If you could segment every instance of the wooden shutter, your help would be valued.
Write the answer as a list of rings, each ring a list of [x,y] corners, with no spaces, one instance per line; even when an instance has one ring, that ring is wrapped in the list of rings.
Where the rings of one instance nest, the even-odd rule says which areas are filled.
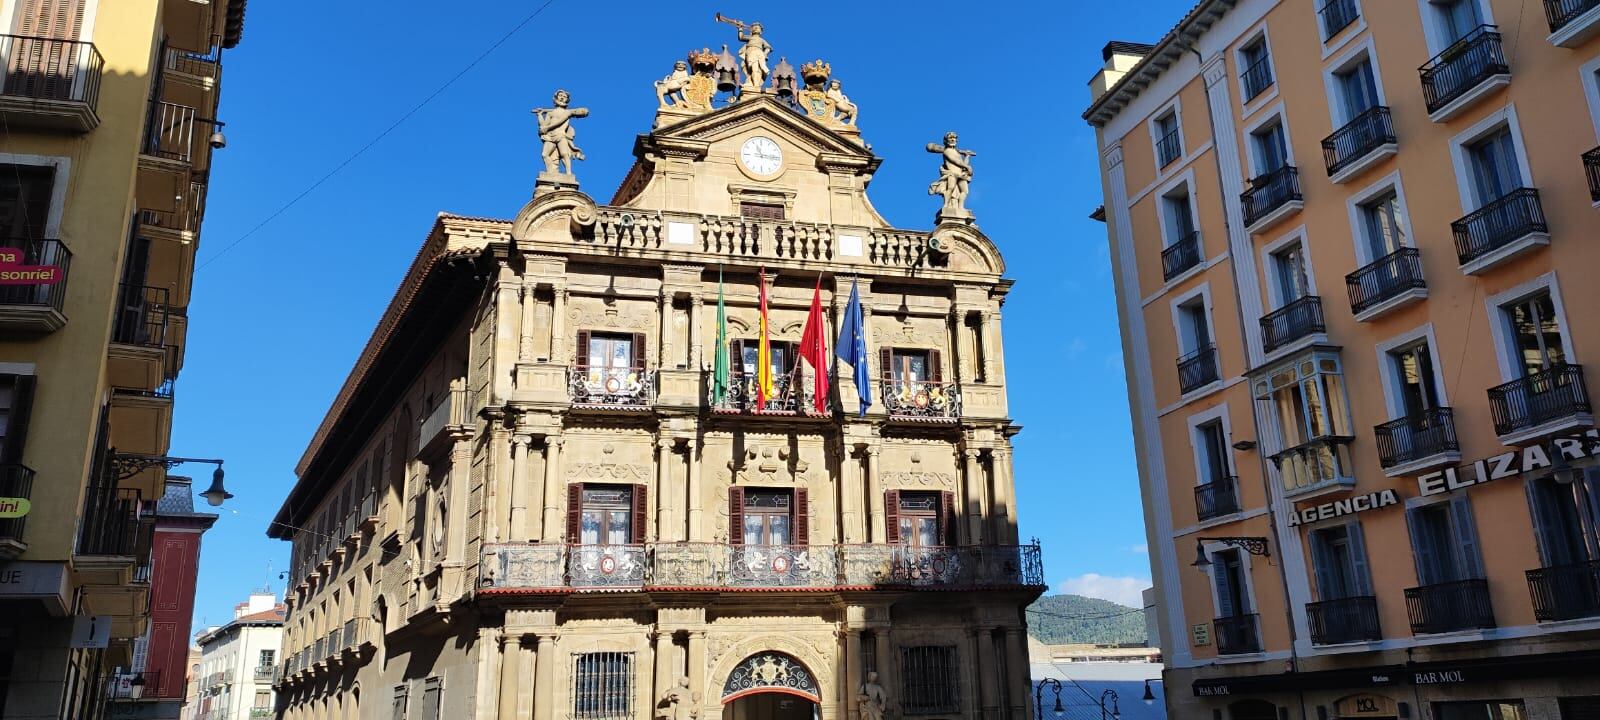
[[[803,487],[797,487],[795,491],[792,511],[793,515],[792,519],[794,531],[793,543],[802,546],[809,546],[810,512],[808,489]]]
[[[572,483],[567,486],[566,532],[568,544],[579,544],[581,540],[581,527],[583,483]]]
[[[743,545],[744,509],[744,498],[745,488],[738,486],[731,486],[729,490],[729,508],[730,528],[728,541],[732,545]]]
[[[1236,599],[1232,596],[1228,578],[1229,573],[1227,563],[1232,560],[1213,557],[1214,561],[1210,568],[1215,586],[1215,593],[1217,600],[1217,612],[1219,618],[1232,618],[1240,614],[1236,608]]]
[[[582,368],[586,368],[590,362],[589,352],[590,336],[590,332],[586,330],[582,330],[577,333],[577,345],[574,357],[576,366]]]
[[[1406,512],[1418,582],[1422,585],[1434,584],[1439,581],[1440,575],[1436,550],[1428,540],[1424,523],[1423,513],[1427,508],[1413,508]]]
[[[938,543],[943,546],[957,545],[957,527],[958,519],[955,503],[955,493],[950,491],[941,491],[941,510],[942,514],[938,527]]]
[[[406,716],[408,695],[408,686],[404,684],[394,685],[391,717],[395,720],[405,720]]]
[[[436,677],[430,677],[425,680],[422,696],[417,717],[421,720],[439,720],[442,703],[442,678]]]
[[[1359,521],[1352,521],[1348,525],[1350,560],[1356,584],[1355,592],[1356,596],[1367,596],[1373,593],[1369,571],[1362,527]]]
[[[23,0],[17,11],[16,26],[16,34],[20,35],[64,39],[77,39],[81,31],[85,10],[83,0]]]
[[[13,463],[21,463],[36,382],[36,377],[32,375],[9,375],[9,383],[12,388],[12,395],[3,442],[0,446],[0,462]],[[0,384],[7,382],[7,376],[0,376]]]
[[[1477,579],[1485,577],[1475,523],[1469,497],[1463,493],[1451,500],[1449,509],[1452,527],[1452,532],[1464,577],[1459,579]]]
[[[1329,550],[1325,531],[1312,531],[1309,536],[1310,540],[1314,574],[1317,585],[1318,600],[1326,601],[1336,598],[1337,583],[1334,572],[1334,566],[1337,561]]]
[[[632,341],[632,368],[641,371],[648,367],[646,348],[646,336],[642,333],[634,333]]]
[[[930,349],[928,355],[929,380],[936,383],[943,382],[941,356],[939,351]]]
[[[890,380],[893,378],[893,349],[885,347],[880,349],[880,365],[883,379]]]
[[[894,544],[900,542],[899,526],[900,490],[885,490],[886,543]]]
[[[646,530],[648,523],[647,510],[648,486],[644,484],[635,484],[631,496],[631,507],[630,542],[634,544],[642,544],[646,542]]]

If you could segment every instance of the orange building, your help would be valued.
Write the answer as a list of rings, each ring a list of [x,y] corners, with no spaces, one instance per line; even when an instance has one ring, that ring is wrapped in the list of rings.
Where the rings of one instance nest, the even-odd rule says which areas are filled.
[[[1169,710],[1175,717],[1244,720],[1288,718],[1593,718],[1600,709],[1600,484],[1585,363],[1600,358],[1600,330],[1582,309],[1600,304],[1600,288],[1585,277],[1600,266],[1600,149],[1600,1],[1587,0],[1202,0],[1157,44],[1110,43],[1084,118],[1098,131],[1105,205],[1168,683]]]

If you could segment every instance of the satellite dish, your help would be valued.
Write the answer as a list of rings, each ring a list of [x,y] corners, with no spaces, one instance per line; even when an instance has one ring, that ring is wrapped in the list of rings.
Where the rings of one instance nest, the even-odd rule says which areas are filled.
[[[633,214],[624,212],[619,216],[619,224],[623,227],[627,228],[632,227],[635,223],[635,218]]]

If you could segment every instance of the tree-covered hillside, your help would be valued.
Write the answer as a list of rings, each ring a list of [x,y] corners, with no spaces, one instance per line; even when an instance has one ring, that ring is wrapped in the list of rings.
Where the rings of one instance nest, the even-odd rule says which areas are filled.
[[[1123,606],[1109,601],[1075,595],[1048,595],[1040,598],[1030,606],[1027,618],[1029,634],[1047,644],[1091,643],[1098,644],[1142,643],[1146,640],[1143,610]]]

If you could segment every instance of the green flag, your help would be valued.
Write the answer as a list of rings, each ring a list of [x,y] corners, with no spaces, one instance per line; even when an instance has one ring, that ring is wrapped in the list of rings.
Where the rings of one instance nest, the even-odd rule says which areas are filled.
[[[714,362],[713,403],[719,405],[725,402],[729,388],[731,372],[722,276],[719,268],[719,288],[717,306],[717,332]]]

